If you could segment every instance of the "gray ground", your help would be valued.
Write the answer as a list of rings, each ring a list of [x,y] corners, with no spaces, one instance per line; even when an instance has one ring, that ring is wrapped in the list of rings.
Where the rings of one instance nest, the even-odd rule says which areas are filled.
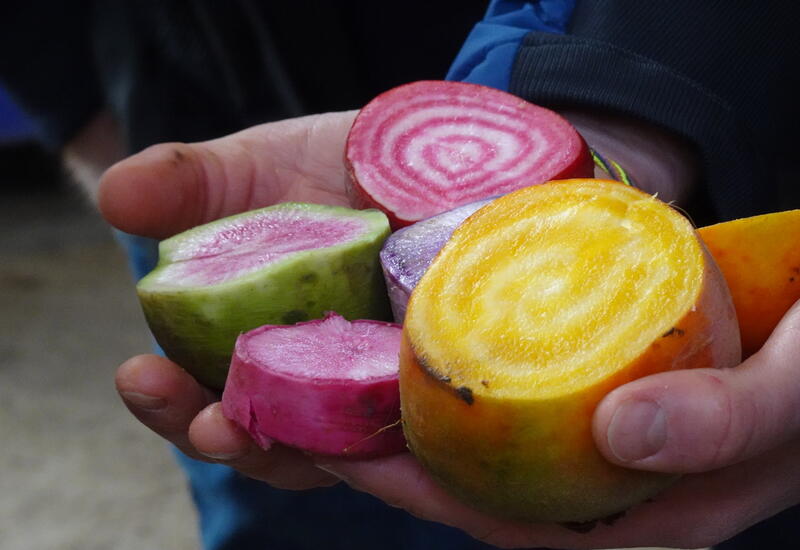
[[[9,196],[0,187],[0,438],[0,550],[134,550],[198,548],[193,510],[181,475],[166,445],[136,422],[121,405],[113,389],[113,371],[127,356],[148,350],[149,342],[122,256],[106,227],[75,193],[40,192],[39,196]]]

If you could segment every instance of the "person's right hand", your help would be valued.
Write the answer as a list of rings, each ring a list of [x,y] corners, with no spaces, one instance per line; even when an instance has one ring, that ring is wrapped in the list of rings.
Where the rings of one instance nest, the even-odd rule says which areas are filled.
[[[154,146],[113,166],[104,174],[99,191],[99,207],[112,226],[129,233],[158,238],[163,238],[221,217],[281,202],[294,201],[338,205],[349,205],[345,186],[347,177],[343,161],[345,139],[356,112],[312,116],[261,125],[217,140],[193,144],[170,143]],[[266,450],[257,447],[246,433],[222,415],[218,396],[202,386],[177,364],[156,355],[141,355],[123,362],[116,375],[117,389],[128,408],[143,424],[193,458],[229,465],[245,475],[264,481],[277,488],[301,489],[334,484],[338,479],[314,466],[309,456],[277,444]]]

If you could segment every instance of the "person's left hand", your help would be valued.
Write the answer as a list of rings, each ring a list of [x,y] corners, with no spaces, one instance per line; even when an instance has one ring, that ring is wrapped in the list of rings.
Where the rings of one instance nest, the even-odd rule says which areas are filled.
[[[150,237],[163,238],[218,218],[281,202],[294,201],[338,205],[350,204],[345,187],[347,175],[343,164],[344,142],[356,112],[346,112],[311,116],[260,125],[230,136],[207,142],[191,144],[171,143],[156,145],[113,166],[103,175],[98,198],[101,212],[112,225],[125,232]],[[284,489],[304,489],[336,483],[338,479],[317,468],[307,455],[277,444],[268,449],[258,448],[245,433],[221,415],[219,397],[202,386],[177,364],[158,355],[141,355],[124,362],[117,371],[116,384],[124,403],[141,422],[189,456],[200,460],[227,464],[248,476]]]

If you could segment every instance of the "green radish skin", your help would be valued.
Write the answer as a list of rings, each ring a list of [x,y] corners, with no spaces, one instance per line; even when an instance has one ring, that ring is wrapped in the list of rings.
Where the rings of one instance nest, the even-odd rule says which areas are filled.
[[[378,255],[383,242],[389,234],[389,224],[385,215],[375,210],[356,211],[347,208],[294,203],[283,204],[222,219],[180,234],[161,243],[159,263],[154,270],[138,283],[137,291],[146,320],[156,340],[168,357],[183,367],[205,386],[221,390],[224,386],[235,342],[239,334],[266,324],[290,324],[323,317],[331,309],[349,320],[360,319],[390,320],[391,315]],[[356,237],[330,246],[290,252],[259,267],[218,283],[189,285],[176,281],[174,285],[164,280],[169,269],[179,261],[177,251],[186,243],[212,234],[217,227],[222,231],[232,225],[245,224],[256,215],[286,214],[287,211],[331,221],[339,219],[364,225]]]

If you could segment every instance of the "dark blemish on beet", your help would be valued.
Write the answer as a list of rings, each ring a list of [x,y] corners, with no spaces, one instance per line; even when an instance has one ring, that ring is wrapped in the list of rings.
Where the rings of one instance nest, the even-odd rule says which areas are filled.
[[[417,362],[418,364],[424,372],[433,378],[441,382],[448,384],[451,382],[451,378],[449,376],[441,374],[436,371],[420,357],[417,357]]]
[[[571,531],[577,532],[583,534],[587,533],[593,530],[597,526],[597,522],[595,519],[594,521],[580,522],[564,522],[560,523],[561,526]]]
[[[612,514],[600,520],[605,525],[611,526],[615,523],[620,519],[625,516],[626,512],[627,511],[623,510],[614,514]]]
[[[489,386],[489,381],[487,380],[481,380],[481,383],[483,386],[488,388]]]
[[[365,263],[352,263],[344,266],[343,270],[348,280],[350,288],[359,289],[363,286],[365,280],[369,277],[372,268],[373,267]]]
[[[562,522],[560,525],[569,530],[584,534],[589,532],[595,528],[599,522],[610,527],[620,519],[625,516],[626,512],[624,509],[623,511],[612,514],[599,519],[583,522]]]
[[[300,322],[308,320],[308,312],[301,310],[291,310],[282,316],[282,320],[284,324],[291,325]]]
[[[462,386],[458,388],[457,387],[456,392],[460,398],[464,400],[468,405],[472,405],[474,402],[474,398],[472,390],[468,387]]]
[[[303,283],[312,283],[316,282],[318,278],[317,274],[313,273],[307,273],[300,277],[300,281]]]
[[[668,337],[673,335],[678,336],[683,336],[685,333],[685,331],[676,327],[673,327],[663,334],[662,333],[662,337]]]
[[[795,281],[795,277],[790,277],[789,280],[789,282],[793,282]]]

